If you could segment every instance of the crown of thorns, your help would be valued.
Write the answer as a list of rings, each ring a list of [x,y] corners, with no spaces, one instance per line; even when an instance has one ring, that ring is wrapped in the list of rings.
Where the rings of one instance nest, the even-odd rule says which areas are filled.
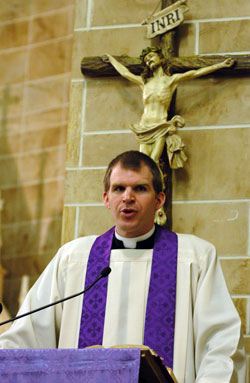
[[[147,54],[151,52],[158,53],[161,57],[162,55],[161,49],[154,46],[151,47],[148,47],[142,50],[140,57],[142,62],[144,62],[144,59]]]

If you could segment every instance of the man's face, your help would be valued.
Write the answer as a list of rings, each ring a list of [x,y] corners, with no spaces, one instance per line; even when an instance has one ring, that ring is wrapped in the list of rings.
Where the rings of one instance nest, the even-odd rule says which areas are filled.
[[[149,67],[151,71],[153,71],[161,65],[161,60],[159,54],[155,52],[151,52],[147,54],[144,59],[145,64]]]
[[[152,182],[152,174],[148,166],[142,164],[141,169],[137,171],[122,168],[118,163],[113,169],[110,178],[110,187],[108,191],[103,193],[103,200],[107,208],[111,210],[115,223],[118,234],[125,237],[134,237],[142,235],[148,232],[153,226],[155,213],[159,208],[163,206],[166,197],[162,191],[157,196],[154,190]]]

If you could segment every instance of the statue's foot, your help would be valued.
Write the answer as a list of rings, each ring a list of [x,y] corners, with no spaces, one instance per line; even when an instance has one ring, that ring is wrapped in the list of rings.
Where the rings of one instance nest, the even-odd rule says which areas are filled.
[[[158,224],[159,225],[163,226],[166,222],[167,221],[167,217],[163,207],[162,207],[156,211],[155,216],[154,222]]]

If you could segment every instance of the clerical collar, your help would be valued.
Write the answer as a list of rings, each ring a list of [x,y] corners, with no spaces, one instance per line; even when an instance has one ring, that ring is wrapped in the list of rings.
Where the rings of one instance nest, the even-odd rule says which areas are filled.
[[[134,249],[137,247],[138,249],[137,243],[140,242],[144,241],[150,238],[154,233],[155,229],[155,224],[150,231],[143,235],[137,237],[129,238],[121,236],[115,231],[115,237],[120,241],[122,241],[125,248],[130,248]]]

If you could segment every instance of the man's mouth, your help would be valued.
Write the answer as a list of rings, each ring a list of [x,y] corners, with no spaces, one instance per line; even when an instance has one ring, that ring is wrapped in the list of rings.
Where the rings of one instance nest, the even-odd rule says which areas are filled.
[[[125,218],[130,218],[135,216],[137,212],[136,211],[135,209],[129,208],[123,208],[121,211],[122,216],[127,217]]]

